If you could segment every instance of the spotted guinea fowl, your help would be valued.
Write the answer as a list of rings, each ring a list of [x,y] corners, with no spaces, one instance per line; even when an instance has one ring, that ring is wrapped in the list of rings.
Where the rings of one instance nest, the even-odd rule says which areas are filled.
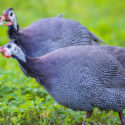
[[[39,83],[45,87],[45,88],[58,103],[69,108],[76,110],[87,111],[85,119],[88,118],[92,115],[93,109],[95,106],[102,110],[113,110],[119,113],[120,118],[123,125],[125,125],[125,119],[122,112],[125,107],[125,52],[125,48],[110,46],[92,46],[88,45],[84,46],[72,46],[58,49],[43,56],[36,58],[32,58],[27,56],[23,51],[20,46],[18,46],[13,40],[0,48],[0,52],[6,57],[12,57],[17,59],[30,76],[35,78]],[[82,125],[85,125],[85,121],[84,119]]]

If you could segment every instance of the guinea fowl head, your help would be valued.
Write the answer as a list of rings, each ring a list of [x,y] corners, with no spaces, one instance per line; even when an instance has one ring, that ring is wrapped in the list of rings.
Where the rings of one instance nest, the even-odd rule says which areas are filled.
[[[16,16],[14,11],[13,8],[8,8],[8,9],[3,11],[3,15],[4,16],[0,17],[1,25],[2,25],[4,20],[5,21],[7,22],[6,25],[7,26],[10,28],[12,28],[13,25],[15,31],[19,30],[18,29]]]
[[[13,57],[14,58],[21,61],[26,62],[26,57],[24,53],[20,47],[16,44],[15,45],[14,40],[11,40],[10,42],[1,47],[0,46],[0,51],[3,56],[7,58]]]

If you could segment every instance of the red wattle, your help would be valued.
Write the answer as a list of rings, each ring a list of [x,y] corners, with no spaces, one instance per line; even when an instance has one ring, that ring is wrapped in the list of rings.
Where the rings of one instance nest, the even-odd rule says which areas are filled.
[[[4,12],[3,15],[4,16],[6,17],[8,14]]]
[[[10,56],[12,55],[8,55],[4,57],[9,58],[12,57]]]
[[[10,26],[14,24],[12,23],[8,24],[6,24],[6,26]]]

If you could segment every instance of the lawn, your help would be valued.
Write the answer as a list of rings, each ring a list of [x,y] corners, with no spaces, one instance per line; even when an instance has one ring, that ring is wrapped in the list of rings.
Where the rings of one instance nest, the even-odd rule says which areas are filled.
[[[11,59],[5,59],[0,54],[0,125],[47,125],[51,124],[56,125],[80,125],[86,112],[76,112],[70,109],[68,109],[56,103],[53,99],[34,79],[25,77],[25,76],[21,71],[18,66],[17,60]],[[22,29],[27,26],[36,20],[41,19],[39,18],[54,17],[59,14],[63,14],[64,18],[70,18],[77,21],[86,26],[89,30],[93,32],[108,45],[112,45],[125,47],[125,4],[125,0],[82,0],[28,0],[0,0],[0,8],[1,16],[3,10],[9,7],[13,7],[15,9],[19,25]],[[96,125],[102,125],[106,124],[111,125],[120,125],[120,121],[117,113],[112,111],[108,112],[103,111],[103,112],[95,108],[92,117],[89,119],[87,125],[90,122]],[[3,26],[0,26],[0,45],[2,45],[9,41],[7,34],[7,27]]]

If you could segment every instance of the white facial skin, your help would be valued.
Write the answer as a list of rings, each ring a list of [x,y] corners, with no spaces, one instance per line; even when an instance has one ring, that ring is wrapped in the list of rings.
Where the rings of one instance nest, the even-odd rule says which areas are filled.
[[[9,19],[13,22],[11,22],[16,30],[17,30],[17,21],[16,16],[13,10],[12,10],[10,11],[9,11],[8,15]]]
[[[9,43],[4,46],[3,47],[5,51],[3,54],[4,56],[10,58],[8,57],[14,56],[18,59],[24,62],[26,62],[26,58],[24,53],[19,46],[18,46],[14,43]]]
[[[8,15],[9,19],[11,19],[12,20],[15,16],[14,11],[12,10],[10,11],[9,11]]]

